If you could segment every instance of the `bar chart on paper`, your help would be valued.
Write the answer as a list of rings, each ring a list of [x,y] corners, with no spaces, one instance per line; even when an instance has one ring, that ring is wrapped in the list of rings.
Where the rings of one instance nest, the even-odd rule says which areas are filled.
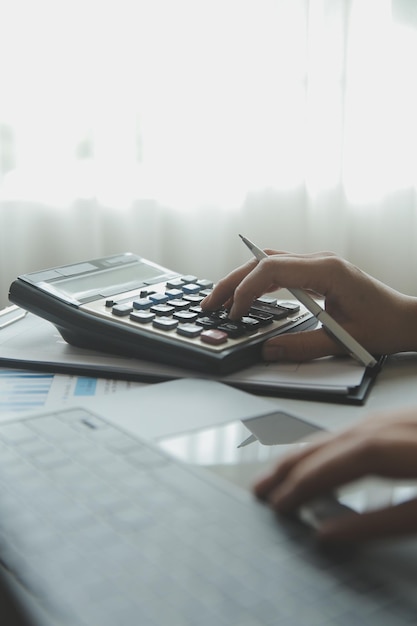
[[[13,369],[0,369],[0,419],[8,419],[18,412],[34,410],[47,406],[59,404],[65,404],[75,399],[81,399],[87,397],[96,397],[110,395],[143,385],[129,381],[105,379],[98,379],[91,377],[82,377]]]
[[[40,373],[6,369],[0,371],[0,412],[11,412],[22,411],[44,406],[47,398],[54,378],[53,374]]]

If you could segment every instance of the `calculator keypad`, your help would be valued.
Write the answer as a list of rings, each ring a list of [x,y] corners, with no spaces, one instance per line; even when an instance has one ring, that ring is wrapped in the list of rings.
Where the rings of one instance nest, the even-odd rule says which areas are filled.
[[[159,334],[173,336],[181,342],[197,342],[210,350],[219,351],[231,345],[244,342],[256,335],[269,334],[271,330],[284,328],[309,315],[308,311],[300,311],[300,307],[296,302],[280,303],[274,298],[267,296],[257,299],[244,317],[237,321],[229,319],[227,310],[223,308],[211,312],[202,310],[200,303],[212,290],[214,283],[205,279],[199,279],[194,275],[174,277],[165,282],[153,285],[147,289],[122,294],[105,299],[87,303],[81,306],[90,313],[141,329],[156,336]]]

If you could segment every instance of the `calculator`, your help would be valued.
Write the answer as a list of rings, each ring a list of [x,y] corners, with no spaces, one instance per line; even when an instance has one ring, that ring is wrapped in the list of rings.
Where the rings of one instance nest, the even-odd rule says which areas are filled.
[[[267,339],[283,333],[308,329],[316,325],[317,319],[299,303],[279,301],[272,297],[262,297],[254,301],[249,311],[238,321],[230,320],[226,308],[209,312],[202,310],[200,303],[213,287],[213,282],[203,277],[178,273],[132,253],[124,253],[21,275],[10,285],[9,298],[11,302],[51,322],[68,343],[75,346],[154,361],[215,375],[226,375],[261,361],[261,345]]]

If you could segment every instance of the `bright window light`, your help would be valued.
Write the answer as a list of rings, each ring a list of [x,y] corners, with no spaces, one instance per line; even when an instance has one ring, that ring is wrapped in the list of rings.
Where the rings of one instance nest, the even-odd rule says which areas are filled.
[[[102,203],[123,208],[139,198],[151,198],[185,210],[208,202],[230,207],[240,205],[249,192],[267,188],[288,189],[305,185],[312,194],[343,184],[350,200],[361,203],[399,188],[416,186],[417,37],[416,30],[393,22],[390,0],[315,1],[291,0],[118,0],[73,0],[69,2],[4,0],[0,25],[0,72],[2,88],[0,107],[0,198],[42,201],[59,206],[78,198],[96,198]]]

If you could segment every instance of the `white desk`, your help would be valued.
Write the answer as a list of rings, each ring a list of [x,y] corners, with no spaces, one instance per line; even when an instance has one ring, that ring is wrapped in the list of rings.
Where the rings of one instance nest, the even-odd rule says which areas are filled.
[[[123,425],[125,414],[136,418],[127,420],[128,426],[140,436],[155,438],[166,448],[187,462],[208,466],[237,483],[247,487],[253,483],[256,476],[262,472],[287,450],[287,445],[266,446],[256,442],[246,447],[238,449],[238,445],[250,434],[241,420],[245,410],[250,416],[252,411],[246,399],[237,401],[244,403],[244,412],[237,406],[228,404],[229,409],[220,400],[213,412],[219,419],[208,428],[206,422],[199,425],[193,412],[186,423],[191,425],[181,431],[174,415],[169,414],[170,422],[167,427],[166,410],[160,411],[162,415],[159,426],[154,424],[158,417],[155,412],[143,410],[143,397],[139,405],[134,391],[128,391],[126,398],[104,396],[101,405]],[[389,358],[378,376],[365,404],[362,406],[281,398],[266,398],[272,407],[300,418],[320,428],[331,431],[346,427],[362,419],[367,415],[380,411],[415,406],[417,411],[417,352]],[[143,427],[151,421],[153,433],[149,435]],[[183,403],[182,396],[172,405],[181,407]],[[97,398],[92,397],[92,406],[96,406]],[[201,398],[201,402],[209,404],[208,399]],[[1,415],[0,421],[9,417]]]
[[[265,446],[257,442],[238,450],[238,445],[250,434],[242,423],[233,422],[190,434],[171,437],[161,442],[164,448],[173,453],[184,461],[208,467],[235,483],[247,488],[252,485],[256,477],[261,474],[289,449],[287,445]],[[299,417],[323,429],[332,431],[344,428],[360,420],[373,413],[415,406],[417,411],[417,353],[409,353],[388,358],[374,385],[365,404],[361,406],[278,398],[268,398],[280,409]],[[386,481],[369,480],[363,483],[358,508],[383,505],[392,500],[394,492],[391,484]],[[395,495],[401,493],[415,486],[406,485],[396,488]]]
[[[279,406],[313,423],[320,427],[330,431],[345,427],[369,414],[380,411],[415,406],[417,412],[417,353],[405,353],[389,357],[378,376],[365,404],[361,406],[278,398],[273,399]]]

